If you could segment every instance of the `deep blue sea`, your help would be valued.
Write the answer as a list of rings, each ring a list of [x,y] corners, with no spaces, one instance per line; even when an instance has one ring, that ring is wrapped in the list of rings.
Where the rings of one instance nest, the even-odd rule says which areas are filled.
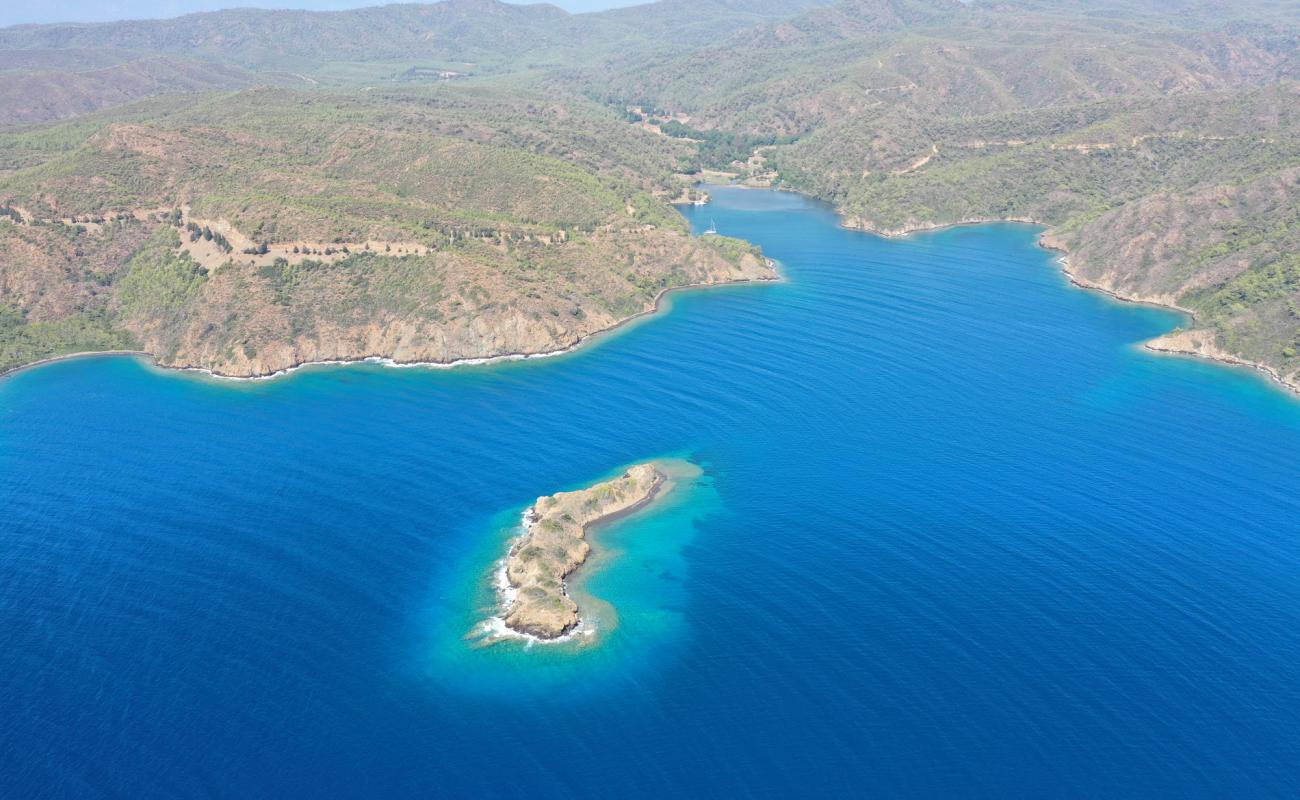
[[[564,357],[446,370],[327,365],[266,382],[232,382],[162,371],[125,357],[50,364],[0,381],[0,798],[369,797],[1297,797],[1300,785],[1300,404],[1252,372],[1145,353],[1139,343],[1179,324],[1179,317],[1071,288],[1027,225],[965,227],[890,241],[838,228],[830,211],[788,193],[718,188],[713,205],[686,210],[694,225],[753,240],[781,264],[785,282],[678,293],[659,314]],[[524,508],[539,495],[588,483],[654,457],[686,459],[701,469],[657,506],[597,533],[597,567],[583,584],[606,621],[590,646],[477,646],[463,637],[491,611],[489,576]]]

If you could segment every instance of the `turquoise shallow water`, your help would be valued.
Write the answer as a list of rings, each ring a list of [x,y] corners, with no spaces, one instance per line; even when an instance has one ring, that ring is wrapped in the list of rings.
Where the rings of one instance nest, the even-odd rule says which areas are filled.
[[[1251,372],[1143,353],[1136,344],[1177,324],[1177,316],[1070,289],[1028,226],[971,226],[891,242],[839,229],[830,213],[791,194],[724,189],[691,222],[756,241],[783,264],[787,282],[677,294],[667,312],[566,357],[446,371],[359,366],[310,368],[278,381],[235,384],[159,371],[125,357],[61,363],[0,380],[0,797],[605,795],[1294,796],[1300,791],[1300,405]],[[601,532],[606,562],[584,587],[617,609],[599,644],[574,651],[472,647],[461,638],[483,616],[487,576],[522,509],[540,494],[584,484],[637,460],[685,457],[703,470],[662,505]]]

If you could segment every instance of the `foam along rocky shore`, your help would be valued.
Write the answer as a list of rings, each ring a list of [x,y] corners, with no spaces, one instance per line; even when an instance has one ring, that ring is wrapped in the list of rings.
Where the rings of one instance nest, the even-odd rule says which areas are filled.
[[[630,513],[652,502],[663,487],[666,477],[652,462],[631,467],[620,477],[580,490],[541,497],[524,515],[524,534],[513,541],[504,564],[504,584],[501,588],[501,618],[508,630],[544,641],[558,639],[572,632],[580,623],[580,608],[567,592],[566,579],[586,561],[591,549],[586,537],[591,527]]]

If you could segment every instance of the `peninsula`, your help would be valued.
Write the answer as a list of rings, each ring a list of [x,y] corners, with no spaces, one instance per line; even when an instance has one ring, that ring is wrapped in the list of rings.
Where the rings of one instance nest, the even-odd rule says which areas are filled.
[[[504,624],[512,631],[545,640],[554,640],[574,630],[580,621],[578,604],[566,593],[566,578],[585,562],[591,549],[585,535],[591,527],[629,513],[653,501],[665,481],[665,475],[652,462],[632,466],[620,477],[580,490],[541,497],[524,515],[524,534],[513,542],[505,562],[501,601]]]

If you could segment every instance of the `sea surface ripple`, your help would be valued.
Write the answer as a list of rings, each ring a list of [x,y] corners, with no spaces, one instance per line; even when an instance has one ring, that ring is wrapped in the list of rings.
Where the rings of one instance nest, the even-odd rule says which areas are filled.
[[[128,357],[58,362],[0,382],[0,797],[933,796],[1298,797],[1300,789],[1300,404],[1251,372],[1145,353],[1138,344],[1179,324],[1178,316],[1070,288],[1028,225],[977,225],[890,241],[839,228],[830,211],[791,194],[716,188],[712,206],[685,210],[694,225],[758,242],[782,267],[784,283],[677,293],[664,312],[565,357],[446,370],[319,366],[273,381],[234,383],[160,371]],[[662,506],[599,534],[609,560],[585,588],[614,609],[597,645],[575,650],[499,646],[476,650],[462,638],[486,610],[485,579],[524,507],[539,495],[584,484],[635,461],[662,456],[690,458],[704,474]]]

